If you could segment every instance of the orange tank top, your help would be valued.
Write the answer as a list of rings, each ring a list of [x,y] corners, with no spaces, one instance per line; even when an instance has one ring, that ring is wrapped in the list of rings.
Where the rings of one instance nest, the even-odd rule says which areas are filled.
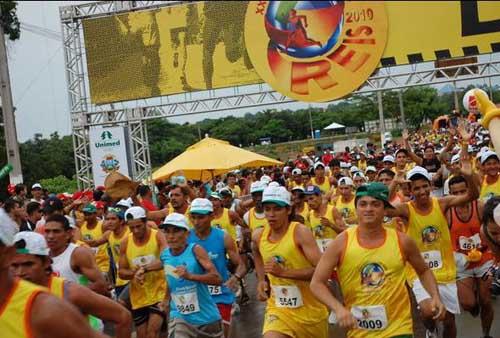
[[[492,253],[489,250],[485,243],[482,243],[480,236],[480,230],[481,224],[477,207],[477,201],[472,201],[472,213],[469,219],[464,221],[459,218],[455,207],[450,209],[451,216],[450,233],[452,242],[453,250],[461,253],[467,255],[471,249],[481,250],[482,254],[481,260],[477,262],[470,262],[467,268],[470,269],[474,268],[483,264],[487,261],[493,259]]]

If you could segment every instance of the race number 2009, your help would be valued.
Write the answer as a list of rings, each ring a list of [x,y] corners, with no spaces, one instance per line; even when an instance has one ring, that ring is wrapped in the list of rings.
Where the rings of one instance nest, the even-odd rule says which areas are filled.
[[[368,330],[372,330],[381,329],[383,326],[383,324],[381,320],[361,319],[357,319],[357,321],[359,328],[365,329]]]

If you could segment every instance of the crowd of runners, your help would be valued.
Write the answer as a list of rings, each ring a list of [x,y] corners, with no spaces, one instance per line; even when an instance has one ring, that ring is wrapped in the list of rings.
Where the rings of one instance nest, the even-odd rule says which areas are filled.
[[[328,150],[318,153],[300,154],[280,167],[236,170],[206,182],[189,181],[180,173],[166,182],[157,182],[154,188],[142,184],[128,199],[112,200],[104,187],[68,194],[51,194],[35,183],[28,192],[24,185],[9,187],[10,198],[4,201],[0,210],[0,324],[2,337],[102,337],[105,325],[117,337],[154,338],[166,334],[170,337],[238,337],[238,332],[231,332],[235,312],[244,310],[248,299],[248,274],[257,276],[256,292],[258,300],[267,302],[262,332],[264,337],[326,338],[332,324],[348,330],[348,337],[413,337],[412,303],[416,304],[428,337],[457,337],[455,315],[467,310],[478,320],[477,336],[492,337],[491,327],[494,319],[492,293],[500,294],[500,275],[497,265],[500,258],[500,160],[492,148],[488,131],[478,125],[459,122],[456,128],[426,132],[404,133],[402,138],[382,145],[365,144],[337,153]]]

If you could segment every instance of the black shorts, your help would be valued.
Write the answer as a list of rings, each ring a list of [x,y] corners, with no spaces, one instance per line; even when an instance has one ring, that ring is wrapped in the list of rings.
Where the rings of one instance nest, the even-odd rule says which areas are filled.
[[[164,320],[165,318],[165,312],[161,310],[159,304],[161,303],[157,303],[151,305],[133,310],[132,311],[132,315],[135,326],[139,326],[147,322],[149,319],[150,314],[155,314],[160,315]]]

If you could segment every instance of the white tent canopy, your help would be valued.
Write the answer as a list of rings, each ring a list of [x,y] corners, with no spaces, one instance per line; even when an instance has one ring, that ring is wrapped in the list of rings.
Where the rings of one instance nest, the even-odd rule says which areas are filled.
[[[345,126],[337,123],[335,122],[332,123],[323,129],[326,130],[331,130],[345,128]]]

